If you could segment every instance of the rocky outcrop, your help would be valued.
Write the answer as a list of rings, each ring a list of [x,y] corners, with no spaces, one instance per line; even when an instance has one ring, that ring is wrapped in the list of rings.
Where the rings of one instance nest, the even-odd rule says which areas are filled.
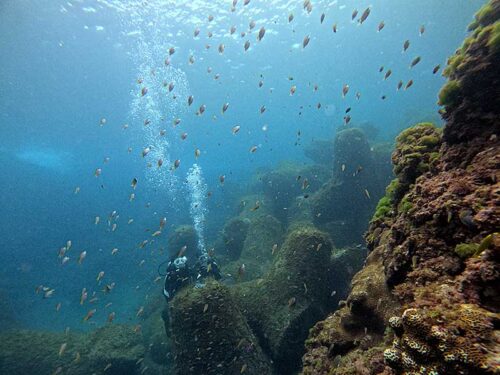
[[[445,73],[450,79],[440,94],[440,102],[444,107],[443,116],[447,122],[442,134],[430,124],[421,124],[400,134],[393,157],[396,178],[387,189],[386,196],[380,200],[366,237],[371,252],[364,268],[355,276],[351,293],[341,308],[313,329],[307,343],[307,353],[304,357],[303,374],[499,374],[499,351],[500,295],[497,286],[500,280],[500,238],[496,232],[500,226],[500,186],[498,182],[500,166],[500,111],[498,87],[500,59],[499,36],[500,1],[492,0],[477,14],[471,35],[451,60]]]
[[[204,288],[186,288],[177,294],[170,307],[171,324],[173,337],[173,351],[176,367],[174,373],[183,375],[188,374],[272,374],[271,363],[263,353],[257,339],[252,332],[228,288],[214,281],[209,281]]]
[[[383,193],[383,188],[387,182],[385,174],[379,174],[376,165],[373,152],[362,130],[355,128],[350,128],[338,132],[334,144],[333,177],[323,185],[321,189],[311,196],[309,203],[315,225],[330,234],[336,246],[342,247],[362,242],[362,235],[366,230],[369,219],[378,199]]]
[[[14,330],[0,335],[0,373],[4,374],[21,375],[36,373],[43,374],[66,373],[80,375],[98,373],[129,375],[139,374],[144,367],[141,363],[145,353],[145,349],[140,333],[134,331],[133,327],[110,324],[91,333],[85,334],[39,332],[23,330]]]

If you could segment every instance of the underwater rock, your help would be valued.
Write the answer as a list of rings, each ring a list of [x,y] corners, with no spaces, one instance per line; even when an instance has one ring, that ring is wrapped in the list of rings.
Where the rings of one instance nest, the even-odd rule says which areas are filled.
[[[176,361],[175,374],[253,374],[272,374],[271,364],[262,351],[256,338],[250,329],[228,288],[214,281],[208,281],[204,288],[185,288],[175,296],[170,305],[170,312],[173,337],[173,348]]]
[[[439,103],[444,106],[443,118],[449,123],[444,130],[444,140],[450,145],[471,140],[478,136],[488,137],[494,134],[498,135],[500,128],[499,120],[500,102],[500,77],[498,63],[500,56],[500,26],[499,22],[500,4],[499,0],[492,0],[476,14],[475,19],[469,27],[471,33],[454,55],[448,59],[448,65],[444,71],[444,75],[449,79],[439,94]]]
[[[499,182],[500,158],[498,133],[500,122],[500,106],[491,104],[500,96],[493,94],[498,86],[500,60],[495,41],[500,13],[500,1],[492,0],[477,14],[472,36],[467,39],[456,57],[451,58],[445,72],[452,80],[443,88],[440,99],[447,109],[443,116],[446,120],[442,140],[437,129],[428,124],[421,124],[400,134],[393,159],[397,179],[388,186],[386,196],[380,200],[366,237],[370,253],[365,266],[354,278],[352,291],[342,308],[314,327],[306,344],[308,353],[304,356],[303,374],[347,374],[358,360],[367,374],[498,374],[500,305],[498,286],[500,281],[500,239],[497,232],[500,225],[500,187]],[[378,309],[373,309],[373,295],[378,295]],[[360,329],[362,322],[368,322],[367,330]],[[385,366],[380,363],[382,353]]]
[[[268,202],[271,202],[273,215],[285,224],[287,223],[287,210],[295,199],[300,196],[307,196],[318,190],[321,186],[331,175],[326,168],[319,166],[301,166],[291,163],[283,163],[277,168],[262,174],[260,177],[262,184],[262,190],[266,197]]]
[[[304,155],[316,163],[322,165],[328,166],[333,164],[334,156],[334,144],[332,140],[326,139],[316,139],[304,147]]]
[[[283,240],[284,229],[280,221],[273,216],[264,214],[265,215],[256,215],[251,219],[242,219],[250,221],[240,256],[237,260],[221,265],[222,270],[225,275],[229,274],[233,277],[234,281],[242,282],[254,279],[260,277],[266,273],[270,267],[272,262],[272,249],[275,244],[281,244]],[[245,267],[245,272],[239,276],[239,269],[244,263]]]
[[[251,221],[247,218],[234,217],[225,223],[222,233],[223,247],[223,256],[227,257],[230,260],[237,260],[240,256],[244,246],[244,242],[247,236],[250,224]],[[220,251],[217,253],[220,254]]]
[[[233,291],[250,326],[256,334],[263,348],[272,358],[278,373],[289,374],[300,368],[300,359],[304,351],[303,343],[310,329],[317,320],[322,319],[338,300],[332,288],[339,291],[340,296],[346,289],[345,281],[347,277],[346,271],[341,267],[336,268],[330,260],[332,245],[329,236],[311,227],[306,227],[289,233],[284,244],[276,250],[274,263],[268,274],[261,279],[234,286]]]
[[[335,139],[334,158],[334,176],[314,194],[310,198],[310,205],[316,226],[330,234],[335,244],[339,247],[343,247],[362,242],[362,236],[367,228],[367,224],[378,199],[383,194],[383,187],[388,181],[386,176],[378,173],[372,152],[364,134],[360,129],[350,128],[338,132]]]
[[[170,257],[176,256],[184,246],[187,246],[186,250],[184,254],[190,259],[196,259],[196,255],[198,247],[198,242],[197,235],[195,230],[193,226],[187,225],[182,225],[175,228],[173,232],[169,233],[168,240],[168,252]]]
[[[140,374],[141,368],[140,360],[144,357],[145,350],[140,334],[136,333],[131,326],[110,324],[89,334],[66,334],[20,330],[14,330],[0,335],[0,374],[22,375],[34,373],[45,374],[52,374],[56,372],[81,375],[98,373],[130,375]],[[60,349],[65,344],[65,350]]]

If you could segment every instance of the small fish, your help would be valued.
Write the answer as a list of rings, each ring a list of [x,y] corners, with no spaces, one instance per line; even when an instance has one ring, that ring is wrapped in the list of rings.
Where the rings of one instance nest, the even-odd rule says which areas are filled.
[[[408,40],[406,40],[403,45],[403,52],[404,52],[408,49],[410,45],[410,41]]]
[[[334,33],[337,33],[337,24],[335,24],[337,23],[333,24],[332,29]]]
[[[173,82],[170,82],[168,85],[168,91],[171,92],[172,92],[175,86]]]
[[[265,35],[266,31],[265,27],[261,27],[258,34],[257,39],[259,41],[261,41]]]
[[[170,58],[166,58],[164,62],[165,66],[169,66],[171,63],[171,62]]]
[[[194,31],[193,35],[195,36],[193,37],[197,37],[200,33],[200,29],[198,28],[197,27]]]
[[[161,228],[159,229],[163,229],[165,227],[167,220],[166,216],[165,218],[164,216],[160,221],[159,227]]]
[[[63,258],[61,262],[62,265],[66,264],[70,259],[68,256],[67,256],[63,257]]]
[[[196,150],[195,148],[194,155],[197,160],[198,158],[201,154],[201,151],[197,148]]]
[[[412,68],[418,64],[421,60],[421,58],[422,57],[419,56],[415,57],[412,61],[410,65],[410,68]]]
[[[107,321],[108,323],[112,323],[115,318],[116,315],[115,312],[111,312],[108,316]]]
[[[259,147],[255,145],[251,147],[249,151],[252,153],[255,153],[257,150],[258,148]]]
[[[187,138],[188,134],[187,132],[183,132],[181,135],[181,140],[185,140]]]
[[[248,5],[250,2],[250,0],[244,0],[244,6]]]
[[[61,357],[64,353],[65,352],[67,347],[67,343],[63,343],[60,347],[58,354],[59,357]]]
[[[405,91],[406,90],[412,86],[414,82],[411,78],[407,83],[405,87]]]
[[[237,134],[240,130],[241,127],[238,125],[234,126],[232,129],[232,133],[233,135]]]
[[[83,319],[84,323],[85,322],[89,320],[93,317],[97,310],[96,309],[93,309],[89,310],[85,317]]]
[[[77,186],[74,191],[74,193],[75,195],[79,193],[80,191],[80,187]]]
[[[139,317],[143,315],[144,311],[144,307],[142,306],[141,306],[136,314],[136,317]]]
[[[131,186],[135,191],[136,185],[137,187],[137,182],[138,182],[137,178],[134,177],[131,182]]]
[[[253,207],[249,210],[253,212],[259,209],[260,207],[260,201],[256,201],[254,207]]]
[[[113,223],[111,230],[113,233],[117,228],[117,224],[115,223]]]
[[[324,243],[319,243],[316,247],[316,251],[318,251],[322,248],[323,244]]]
[[[213,15],[209,15],[208,17],[208,21],[210,22],[214,20],[214,16]]]
[[[94,177],[99,177],[101,175],[102,171],[102,170],[101,168],[97,168],[95,171],[94,175],[96,176]]]
[[[246,365],[248,364],[243,364],[240,370],[240,374],[244,374],[242,373],[246,372],[248,366]]]
[[[380,73],[384,70],[384,66],[381,66],[379,69],[379,73]]]
[[[55,309],[57,313],[58,312],[59,312],[62,306],[61,302],[60,302],[58,303],[57,304]]]
[[[432,73],[435,74],[440,70],[440,65],[436,65],[433,69]]]
[[[82,264],[83,260],[86,258],[87,254],[87,252],[86,251],[82,251],[80,254],[78,261],[78,264]]]
[[[322,13],[320,17],[320,23],[321,25],[324,21],[325,17],[325,13]]]
[[[297,88],[296,85],[293,85],[290,90],[290,96],[293,96],[296,91]]]
[[[344,172],[346,167],[345,163],[344,165],[343,163],[341,167],[342,172]]]
[[[263,114],[266,110],[265,104],[264,106],[263,104],[260,108],[260,113]]]
[[[77,363],[80,361],[81,357],[80,353],[78,352],[76,352],[74,361],[72,362]]]
[[[294,17],[293,13],[290,13],[288,17],[288,21],[289,23],[293,21]]]
[[[377,31],[380,32],[385,26],[385,25],[384,21],[381,21],[378,26]]]
[[[302,186],[302,190],[304,190],[308,188],[309,187],[309,183],[307,178],[306,177],[303,181]]]
[[[203,103],[199,108],[197,112],[197,115],[201,115],[205,112],[206,108],[206,107]]]
[[[105,372],[111,368],[113,366],[111,365],[113,364],[109,363],[104,367],[103,372]]]
[[[177,169],[180,165],[180,161],[181,160],[177,159],[175,160],[173,165],[174,169]]]
[[[354,9],[353,13],[352,11],[351,19],[354,20],[358,14],[358,10],[356,9]]]
[[[141,91],[141,96],[145,96],[148,92],[148,88],[147,87],[143,87]]]
[[[145,264],[145,260],[144,259],[140,261],[139,266],[140,267],[141,267]]]
[[[224,103],[222,109],[222,114],[224,114],[227,110],[229,106],[229,103]]]
[[[223,54],[225,49],[224,43],[223,45],[222,43],[218,46],[218,50],[220,54]]]
[[[291,308],[295,306],[297,301],[296,302],[296,298],[295,297],[291,297],[288,301],[288,307]]]
[[[310,41],[310,37],[308,35],[304,37],[302,45],[303,45],[303,49],[304,48],[308,45]]]
[[[46,288],[48,289],[46,290],[45,290],[43,298],[46,299],[51,298],[53,295],[55,291],[55,289]]]
[[[347,94],[348,94],[349,90],[349,86],[348,84],[344,84],[343,87],[342,92],[342,96],[344,99]]]
[[[188,102],[187,100],[188,106],[191,106],[192,102],[193,104],[194,98],[191,94],[188,98]]]
[[[119,251],[118,248],[113,248],[111,252],[111,255],[116,255],[118,252]]]
[[[174,54],[175,53],[175,49],[174,47],[170,47],[168,53],[169,51],[169,54],[170,56]]]
[[[219,175],[219,181],[221,185],[223,185],[225,181],[225,175],[221,175],[220,177]]]
[[[359,21],[360,24],[362,24],[368,17],[370,14],[371,10],[368,6],[368,8],[366,8],[361,17]]]
[[[231,26],[230,30],[230,34],[233,35],[235,33],[236,29],[237,28],[233,25],[234,26]]]
[[[152,237],[156,237],[160,236],[162,232],[159,230],[157,231],[155,231],[152,235]]]
[[[103,117],[104,118],[101,118],[99,123],[101,127],[105,125],[107,121],[107,119]]]
[[[142,157],[144,157],[148,155],[151,150],[150,147],[147,147],[143,149],[142,152]]]
[[[163,161],[160,157],[160,159],[158,159],[157,163],[157,167],[159,168],[163,165]]]
[[[384,80],[386,80],[391,76],[392,72],[392,71],[390,68],[386,73],[384,77]]]
[[[421,25],[419,29],[419,35],[422,36],[424,34],[425,30],[425,26],[423,25]]]
[[[400,90],[403,85],[403,83],[400,79],[399,83],[398,81],[397,90]]]
[[[371,199],[371,197],[369,192],[366,188],[364,191],[364,192],[367,198],[370,199]]]
[[[253,20],[252,19],[249,23],[249,29],[252,30],[256,25],[255,21]]]
[[[103,278],[105,274],[105,272],[104,271],[100,271],[98,274],[97,278],[96,279],[97,282],[100,282]]]
[[[278,244],[275,244],[272,246],[272,250],[271,251],[272,255],[274,255],[278,248]]]
[[[208,311],[209,305],[207,304],[205,304],[203,308],[203,313],[206,313]]]
[[[250,41],[247,40],[244,45],[244,50],[247,51],[250,47]]]
[[[189,64],[192,65],[195,63],[195,60],[193,55],[190,55],[188,61]]]
[[[88,293],[86,288],[83,288],[81,294],[80,301],[80,305],[83,305],[85,301],[86,301],[88,297]]]
[[[237,272],[238,274],[238,278],[240,278],[241,279],[244,275],[246,271],[246,267],[244,263],[242,263],[239,267]]]
[[[103,288],[102,292],[106,293],[110,293],[114,288],[115,284],[114,282],[110,284],[108,284]]]

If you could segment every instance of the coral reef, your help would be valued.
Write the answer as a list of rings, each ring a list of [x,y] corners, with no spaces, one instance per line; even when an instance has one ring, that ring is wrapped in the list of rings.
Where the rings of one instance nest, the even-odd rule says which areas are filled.
[[[303,374],[488,374],[499,373],[499,349],[500,295],[497,287],[500,280],[500,240],[496,232],[500,226],[500,186],[498,182],[500,162],[500,141],[498,137],[500,121],[500,108],[498,104],[499,54],[495,46],[500,12],[500,1],[492,0],[476,16],[472,34],[449,63],[445,73],[451,79],[440,94],[440,101],[445,107],[443,114],[446,124],[442,133],[430,124],[420,124],[400,134],[392,157],[396,179],[386,188],[386,195],[380,200],[366,237],[370,253],[365,266],[354,278],[352,291],[339,310],[314,327],[306,344],[307,352],[304,358]]]
[[[229,292],[228,288],[214,281],[210,281],[202,288],[185,288],[177,294],[170,306],[171,323],[173,338],[173,353],[177,359],[174,374],[237,374],[241,373],[250,374],[272,374],[271,364],[262,351],[256,338],[250,329],[242,313]]]

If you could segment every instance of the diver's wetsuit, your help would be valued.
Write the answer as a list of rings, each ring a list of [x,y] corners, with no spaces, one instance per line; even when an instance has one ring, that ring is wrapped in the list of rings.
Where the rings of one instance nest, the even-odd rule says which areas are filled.
[[[190,268],[187,257],[177,257],[168,263],[166,273],[163,293],[167,301],[171,300],[180,289],[186,285],[195,282],[198,287],[203,286],[202,280],[207,277],[212,277],[218,281],[221,277],[220,271],[216,262],[212,258],[202,255],[198,259],[194,266]]]

